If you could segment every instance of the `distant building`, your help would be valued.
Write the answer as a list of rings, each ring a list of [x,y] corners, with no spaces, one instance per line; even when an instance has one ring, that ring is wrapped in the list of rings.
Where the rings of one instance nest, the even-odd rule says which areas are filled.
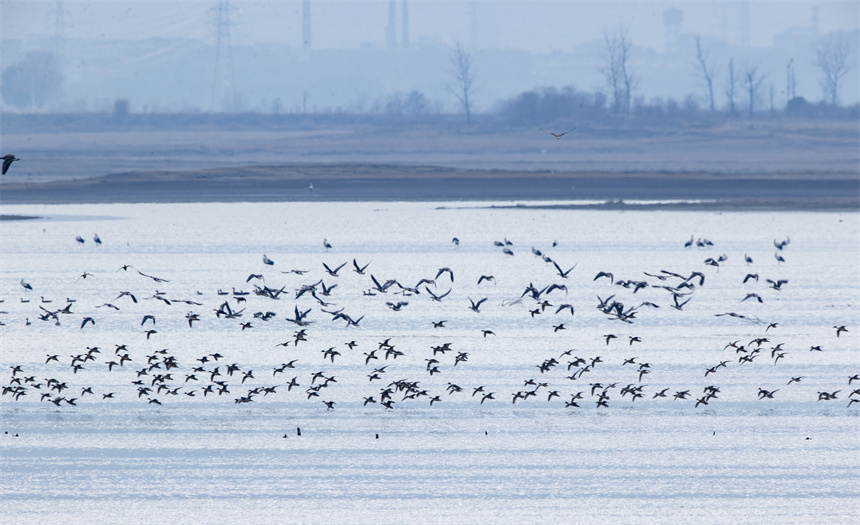
[[[676,8],[671,8],[663,11],[663,20],[665,31],[665,46],[664,51],[669,52],[677,51],[678,45],[678,38],[681,25],[683,21],[683,11]]]

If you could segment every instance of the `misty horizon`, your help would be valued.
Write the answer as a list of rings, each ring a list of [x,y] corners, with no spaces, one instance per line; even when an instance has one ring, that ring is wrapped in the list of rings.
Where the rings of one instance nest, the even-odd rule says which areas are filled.
[[[848,73],[841,79],[839,104],[852,105],[858,102],[857,6],[850,3],[827,3],[815,9],[812,3],[627,3],[604,5],[579,2],[556,2],[538,5],[506,2],[296,2],[280,3],[238,2],[222,3],[220,24],[218,2],[159,3],[3,2],[2,71],[42,53],[56,60],[59,78],[53,99],[41,104],[2,104],[3,111],[112,112],[116,100],[126,100],[131,113],[238,111],[269,113],[380,113],[391,99],[415,92],[426,98],[426,113],[457,113],[459,104],[450,91],[451,50],[454,42],[462,42],[472,53],[475,66],[475,112],[488,112],[528,89],[574,87],[581,92],[606,92],[602,69],[606,35],[627,26],[632,44],[630,63],[639,81],[632,94],[638,105],[691,101],[705,107],[703,83],[695,68],[695,39],[700,36],[703,49],[717,69],[717,107],[724,108],[723,84],[729,58],[737,68],[758,66],[763,78],[761,107],[783,108],[788,100],[785,69],[790,61],[796,70],[796,94],[812,103],[825,99],[814,58],[821,36],[847,32],[851,47]],[[582,30],[561,31],[560,20]],[[301,26],[306,7],[308,27]]]

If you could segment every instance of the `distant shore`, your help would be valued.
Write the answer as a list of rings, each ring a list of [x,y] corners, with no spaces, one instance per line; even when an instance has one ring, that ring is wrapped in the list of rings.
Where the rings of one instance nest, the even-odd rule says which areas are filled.
[[[816,173],[797,172],[752,174],[640,172],[621,173],[459,169],[447,167],[349,163],[310,163],[193,170],[127,172],[83,179],[41,182],[13,182],[0,185],[0,204],[52,204],[228,202],[403,201],[447,202],[452,201],[515,202],[524,201],[572,201],[570,205],[550,205],[554,208],[680,210],[860,210],[860,179],[854,172]],[[2,220],[16,220],[14,216],[4,216]]]
[[[7,221],[14,221],[33,220],[40,219],[43,217],[38,216],[20,215],[0,214],[0,222]]]

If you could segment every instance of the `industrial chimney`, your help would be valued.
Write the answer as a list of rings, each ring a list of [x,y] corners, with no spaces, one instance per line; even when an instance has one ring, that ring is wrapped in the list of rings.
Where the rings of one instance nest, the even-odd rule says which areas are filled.
[[[403,49],[409,48],[410,43],[409,40],[409,32],[408,13],[408,9],[407,0],[402,0],[402,40],[401,45]]]
[[[302,5],[302,47],[305,49],[311,49],[312,45],[311,24],[311,15],[310,0],[303,0]]]
[[[389,49],[396,49],[396,0],[389,0],[389,4],[388,23],[386,27],[386,47]]]

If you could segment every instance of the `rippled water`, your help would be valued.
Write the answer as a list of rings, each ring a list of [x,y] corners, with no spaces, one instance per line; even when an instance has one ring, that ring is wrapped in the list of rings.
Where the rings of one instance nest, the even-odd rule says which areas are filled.
[[[672,516],[695,522],[846,521],[858,510],[858,403],[847,406],[860,382],[847,383],[860,369],[860,221],[856,213],[633,212],[488,208],[483,204],[379,203],[4,206],[4,214],[39,215],[40,220],[0,223],[0,332],[3,386],[27,389],[15,402],[12,390],[2,396],[2,475],[0,512],[16,522],[152,522],[156,508],[165,521],[310,522],[569,521],[578,514],[594,521],[661,522]],[[435,294],[451,293],[437,303],[421,285],[419,294],[364,294],[374,286],[370,275],[412,287],[424,277]],[[680,291],[689,302],[678,311],[668,289],[683,282],[663,271],[683,276],[702,271],[704,284]],[[627,324],[597,310],[598,300],[612,297],[637,313]],[[395,390],[391,410],[380,406],[380,391],[396,381],[417,382],[415,400]],[[294,309],[308,310],[307,340],[295,344]],[[331,295],[295,299],[297,289],[323,280]],[[522,293],[531,282],[538,290],[555,283],[567,287],[541,296],[546,308]],[[230,393],[202,395],[216,366]],[[255,295],[233,296],[263,285],[284,291],[277,300]],[[75,374],[69,363],[90,347],[101,349]],[[308,398],[314,372],[337,380]],[[595,275],[611,271],[615,280],[648,282],[637,292]],[[117,345],[124,345],[132,361],[108,370]],[[754,361],[742,364],[730,341],[751,352],[764,337]],[[227,300],[242,318],[217,318],[214,311]],[[323,312],[340,310],[361,322],[356,328]],[[712,248],[683,248],[689,237],[712,240]],[[706,386],[718,387],[718,396],[696,406]],[[67,306],[74,312],[43,321],[38,316]],[[169,371],[147,367],[170,357],[178,365]],[[532,247],[551,257],[568,276],[532,253]],[[276,392],[235,403],[263,386]],[[385,360],[384,340],[404,354]],[[365,276],[352,272],[352,260],[369,265]],[[69,385],[62,393],[49,389],[48,378]],[[641,387],[642,398],[620,393],[625,386]],[[596,363],[580,375],[576,357]],[[514,393],[537,390],[534,396],[512,403]],[[446,343],[453,351],[434,355],[432,347]],[[156,373],[175,395],[151,383]],[[836,392],[836,400],[819,401],[819,392]],[[576,313],[554,313],[560,304],[570,304]],[[335,278],[322,264],[344,266]],[[606,407],[597,407],[598,393],[606,390]],[[365,354],[375,349],[378,359],[365,365]],[[564,406],[580,391],[579,407]],[[468,306],[487,296],[478,313]],[[760,389],[773,392],[773,399],[759,399]],[[788,280],[775,291],[766,281]],[[512,256],[493,243],[506,240]],[[275,312],[268,322],[252,314]],[[385,303],[407,302],[396,312]],[[791,240],[780,252],[773,241]],[[368,375],[385,365],[378,381]],[[322,352],[338,350],[333,363]],[[190,328],[187,313],[201,318]],[[718,267],[704,264],[725,255]],[[286,390],[294,376],[301,386]],[[294,368],[275,369],[295,359]],[[673,398],[688,389],[688,400]]]

